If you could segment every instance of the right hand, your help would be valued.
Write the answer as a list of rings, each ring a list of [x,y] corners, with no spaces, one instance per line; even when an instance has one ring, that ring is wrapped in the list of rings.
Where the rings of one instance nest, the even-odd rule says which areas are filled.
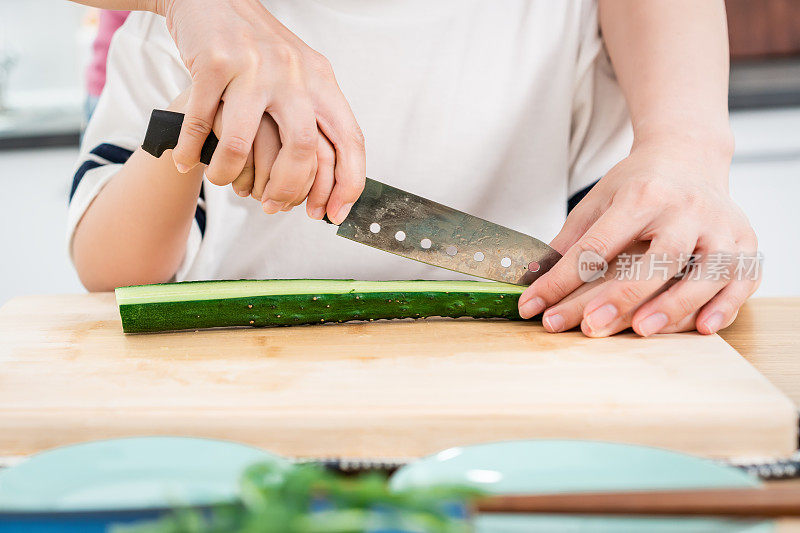
[[[218,116],[220,142],[205,173],[211,182],[220,185],[232,183],[240,195],[248,189],[241,176],[251,156],[254,177],[250,192],[260,200],[266,213],[288,210],[309,197],[308,216],[321,219],[325,214],[335,223],[341,223],[364,187],[366,169],[363,135],[349,106],[340,90],[329,62],[287,29],[256,0],[160,0],[158,11],[166,16],[168,28],[192,77],[191,90],[184,109],[185,119],[173,157],[179,170],[184,173],[198,164],[202,145]]]

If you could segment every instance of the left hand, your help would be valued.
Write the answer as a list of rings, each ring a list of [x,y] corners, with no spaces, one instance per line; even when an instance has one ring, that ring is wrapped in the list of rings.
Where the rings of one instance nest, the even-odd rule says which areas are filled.
[[[744,276],[739,260],[758,261],[757,238],[742,210],[730,198],[727,184],[730,160],[730,151],[708,150],[698,143],[663,140],[635,145],[630,155],[613,168],[570,213],[564,226],[550,245],[565,255],[550,271],[535,281],[521,296],[519,306],[521,318],[530,318],[544,311],[543,324],[551,332],[565,331],[579,325],[586,336],[599,337],[611,335],[629,327],[641,336],[696,328],[700,333],[710,334],[730,325],[741,306],[760,284],[760,264],[755,272]],[[641,260],[638,276],[618,277],[580,290],[580,297],[565,298],[582,286],[578,266],[582,252],[593,252],[610,264],[636,242],[650,242]],[[692,254],[696,257],[690,274],[676,282],[673,278],[681,272]]]

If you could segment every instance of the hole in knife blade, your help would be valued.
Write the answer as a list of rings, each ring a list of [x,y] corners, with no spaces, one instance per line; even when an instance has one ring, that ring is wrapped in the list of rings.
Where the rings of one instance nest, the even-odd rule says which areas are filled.
[[[506,257],[505,257],[503,258],[502,258],[500,263],[503,267],[507,268],[512,265],[511,264],[512,262],[510,258]]]
[[[482,262],[483,261],[485,257],[483,253],[479,251],[474,254],[474,260],[478,262]]]
[[[369,228],[372,233],[376,234],[380,232],[381,228],[380,224],[373,222],[370,226]]]
[[[540,269],[540,265],[539,263],[535,261],[531,261],[528,265],[528,270],[532,272],[536,272]]]
[[[396,232],[395,237],[396,240],[401,242],[405,240],[406,236],[405,232],[401,231],[397,231],[399,232]]]
[[[427,238],[423,238],[420,243],[420,245],[423,249],[427,249],[431,248],[432,244],[431,240]]]
[[[448,246],[445,251],[446,251],[447,255],[454,256],[457,254],[457,249],[456,247],[451,245],[452,246]]]

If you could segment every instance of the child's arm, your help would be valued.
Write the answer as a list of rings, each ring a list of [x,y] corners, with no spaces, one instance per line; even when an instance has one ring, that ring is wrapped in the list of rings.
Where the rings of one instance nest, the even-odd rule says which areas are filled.
[[[94,291],[110,290],[121,285],[167,282],[175,275],[184,258],[187,242],[197,210],[197,201],[203,181],[203,167],[197,167],[184,174],[178,172],[169,156],[155,158],[138,148],[97,194],[78,223],[72,238],[72,254],[77,271],[87,289]],[[261,198],[270,179],[269,173],[260,173],[255,168],[254,159],[268,161],[266,167],[272,167],[281,144],[275,122],[265,115],[260,123],[253,149],[243,170],[231,185],[239,196]],[[316,199],[316,205],[325,205],[331,188],[316,180],[308,193],[309,203]],[[332,176],[333,148],[328,145],[319,147],[320,159],[329,163],[326,173]],[[189,95],[187,89],[167,109],[183,113]],[[223,104],[214,121],[214,132],[218,131]]]
[[[72,241],[72,255],[76,269],[83,284],[89,291],[107,291],[123,285],[167,282],[172,278],[180,265],[186,250],[186,245],[193,222],[203,176],[202,167],[196,167],[185,174],[179,173],[169,155],[157,159],[138,148],[100,191],[91,203],[75,229]]]
[[[520,299],[520,314],[527,318],[547,309],[543,321],[549,331],[561,331],[580,325],[585,333],[592,336],[610,335],[632,325],[637,334],[647,335],[689,324],[702,333],[714,333],[732,322],[740,306],[758,286],[759,274],[743,277],[733,271],[738,257],[756,261],[757,239],[747,219],[728,194],[728,172],[734,146],[727,115],[728,48],[723,0],[599,0],[602,33],[631,113],[635,136],[631,154],[605,175],[570,214],[553,246],[566,254],[556,267],[536,281]],[[559,303],[582,283],[577,269],[582,252],[594,252],[609,262],[636,241],[650,242],[639,273],[630,279],[615,279],[599,285],[568,302]],[[670,278],[680,271],[690,254],[701,254],[693,275],[670,286]]]
[[[71,186],[68,214],[68,231],[70,254],[82,281],[89,290],[109,290],[121,285],[169,280],[176,273],[185,255],[189,257],[199,249],[203,231],[204,213],[202,201],[198,197],[202,181],[202,172],[199,168],[186,175],[179,174],[168,155],[158,160],[139,149],[152,109],[171,106],[175,110],[182,110],[190,80],[160,20],[152,15],[132,14],[115,35],[109,51],[105,89],[84,135]]]

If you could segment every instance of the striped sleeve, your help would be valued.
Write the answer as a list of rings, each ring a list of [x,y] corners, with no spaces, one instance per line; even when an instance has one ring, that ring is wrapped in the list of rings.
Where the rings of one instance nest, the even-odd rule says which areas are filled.
[[[97,195],[138,147],[144,135],[151,110],[165,107],[190,84],[190,78],[177,53],[161,17],[148,13],[133,13],[113,37],[108,57],[106,84],[84,135],[79,158],[75,165],[69,190],[68,225],[67,229],[69,250],[72,255],[72,239],[78,223]],[[195,214],[196,223],[191,230],[184,261],[178,273],[186,270],[196,254],[205,231],[206,215],[202,191]]]
[[[88,156],[81,162],[74,174],[72,180],[72,184],[70,189],[69,200],[71,202],[84,176],[90,171],[106,165],[121,165],[125,163],[132,153],[132,151],[109,143],[104,143],[97,146],[90,151]]]

